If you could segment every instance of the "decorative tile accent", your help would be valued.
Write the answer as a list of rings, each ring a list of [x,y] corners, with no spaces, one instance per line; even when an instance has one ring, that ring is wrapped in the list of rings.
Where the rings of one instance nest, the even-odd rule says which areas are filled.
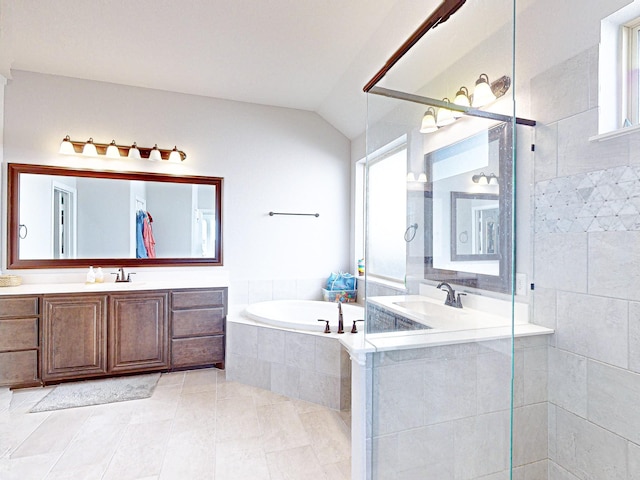
[[[605,231],[640,231],[640,166],[620,166],[612,168],[536,182],[534,192],[535,216],[535,233],[570,233]]]

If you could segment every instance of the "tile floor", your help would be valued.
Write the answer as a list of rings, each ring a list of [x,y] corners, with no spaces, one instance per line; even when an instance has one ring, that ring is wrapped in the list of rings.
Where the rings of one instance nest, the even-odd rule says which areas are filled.
[[[346,480],[350,478],[350,420],[348,412],[339,412],[314,404],[274,394],[268,391],[225,380],[224,370],[204,369],[162,375],[152,397],[147,399],[39,413],[27,413],[52,387],[11,391],[0,387],[0,480],[112,480],[144,479],[149,480],[298,480]]]

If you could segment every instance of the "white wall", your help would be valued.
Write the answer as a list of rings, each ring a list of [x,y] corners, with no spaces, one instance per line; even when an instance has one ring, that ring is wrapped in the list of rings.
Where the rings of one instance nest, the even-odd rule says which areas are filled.
[[[349,141],[315,113],[279,108],[19,71],[13,71],[5,90],[4,162],[32,163],[87,168],[148,171],[165,173],[224,177],[223,243],[225,268],[233,281],[314,278],[326,277],[331,270],[349,269],[349,147]],[[137,143],[142,146],[178,147],[188,154],[187,160],[178,166],[142,161],[89,159],[62,156],[56,153],[60,142],[66,134],[79,141],[92,137],[98,142]],[[268,211],[320,213],[320,217],[269,217]]]

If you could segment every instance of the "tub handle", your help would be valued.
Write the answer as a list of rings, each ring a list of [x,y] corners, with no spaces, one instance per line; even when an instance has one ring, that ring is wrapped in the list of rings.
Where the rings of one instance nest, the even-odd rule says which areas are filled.
[[[325,328],[324,333],[331,333],[329,325],[329,320],[319,319],[317,320],[320,322],[326,322],[326,324]]]
[[[351,331],[351,333],[358,333],[358,331],[356,327],[356,322],[360,321],[363,322],[364,322],[364,319],[353,320],[353,325]]]

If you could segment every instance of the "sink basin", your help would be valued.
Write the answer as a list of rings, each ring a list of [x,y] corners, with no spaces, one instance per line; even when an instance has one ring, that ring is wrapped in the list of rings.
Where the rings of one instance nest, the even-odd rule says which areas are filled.
[[[416,300],[412,301],[407,301],[393,302],[393,304],[419,314],[424,315],[443,315],[449,314],[464,315],[468,314],[464,310],[448,306],[438,304],[424,300]]]

